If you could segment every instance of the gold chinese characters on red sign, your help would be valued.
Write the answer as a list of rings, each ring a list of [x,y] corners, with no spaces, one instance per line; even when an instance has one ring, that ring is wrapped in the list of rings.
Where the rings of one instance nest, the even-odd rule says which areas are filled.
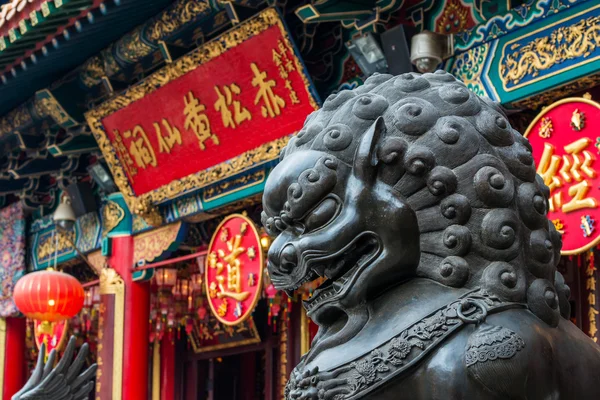
[[[205,266],[205,281],[209,304],[212,311],[218,320],[224,324],[229,325],[239,324],[250,316],[261,294],[263,263],[263,255],[261,247],[259,234],[253,222],[245,216],[238,214],[234,214],[225,218],[217,228],[211,240]]]
[[[531,144],[538,174],[542,177],[550,192],[548,217],[553,223],[558,232],[562,234],[563,246],[561,251],[563,255],[577,254],[587,250],[600,242],[600,231],[597,222],[600,199],[600,182],[598,175],[597,155],[600,150],[600,135],[595,127],[596,121],[600,121],[600,104],[586,98],[570,98],[559,101],[544,109],[531,124],[525,134]]]
[[[311,85],[298,53],[277,11],[269,8],[213,40],[183,56],[117,96],[89,111],[86,116],[119,188],[127,200],[142,198],[156,204],[212,182],[216,178],[224,178],[247,167],[249,162],[254,164],[275,159],[287,136],[300,130],[307,116],[318,108],[316,92]],[[210,175],[207,170],[220,167],[223,172]],[[247,161],[229,162],[236,159]]]

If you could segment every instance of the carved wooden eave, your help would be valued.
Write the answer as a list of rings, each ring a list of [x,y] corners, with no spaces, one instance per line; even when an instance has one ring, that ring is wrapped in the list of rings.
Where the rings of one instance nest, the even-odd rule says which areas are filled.
[[[131,76],[131,72],[126,72],[127,68],[137,64],[148,57],[157,54],[161,48],[161,42],[178,47],[187,48],[201,43],[214,31],[221,31],[231,26],[229,19],[220,4],[213,5],[205,0],[180,0],[173,3],[166,9],[140,26],[131,31],[95,56],[90,58],[78,69],[77,78],[78,83],[84,87],[90,89],[102,83],[102,77],[117,81],[127,81],[126,73]],[[151,65],[163,61],[162,57],[158,56],[151,60]],[[188,35],[191,29],[197,31],[193,36]]]
[[[97,151],[95,143],[91,137],[83,135],[71,135],[64,132],[54,137],[52,142],[47,141],[45,146],[36,150],[15,148],[0,156],[0,199],[9,196],[15,196],[21,200],[28,209],[38,209],[43,214],[53,209],[56,202],[55,197],[59,184],[66,185],[73,182],[87,174],[86,168],[93,159],[89,156]]]
[[[165,62],[159,50],[161,42],[171,45],[189,47],[203,42],[231,26],[231,21],[227,13],[218,2],[214,6],[206,0],[178,0],[153,17],[145,19],[141,25],[106,46],[98,47],[95,54],[82,62],[76,71],[53,83],[48,82],[47,89],[40,90],[31,98],[0,118],[0,137],[9,133],[20,132],[46,120],[63,128],[70,128],[84,121],[83,114],[88,109],[84,106],[91,99],[106,96],[106,89],[100,85],[107,83],[115,88],[124,88],[132,80],[148,69]],[[91,11],[86,19],[81,22],[80,31],[71,29],[71,43],[79,36],[91,35],[90,41],[94,44],[94,32],[103,27],[102,18],[110,13],[110,8],[100,7]],[[60,53],[75,52],[64,39],[64,35],[56,36],[57,47],[45,47],[31,55],[40,60],[47,55],[41,55],[44,49]],[[17,76],[7,75],[15,84],[26,79],[16,68]],[[2,111],[6,99],[0,99],[0,114]],[[124,26],[131,26],[132,22],[128,19]],[[39,69],[37,65],[32,65],[29,70]],[[166,0],[154,0],[158,2]]]
[[[21,26],[11,28],[12,38],[4,36],[1,43],[0,56],[1,73],[0,78],[4,95],[0,101],[0,114],[4,114],[12,108],[25,101],[37,91],[49,86],[56,76],[80,66],[87,59],[119,38],[134,27],[146,21],[168,5],[170,0],[131,0],[127,1],[113,0],[53,0],[42,3],[42,17],[45,9],[48,18],[52,13],[52,6],[56,9],[56,19],[60,22],[52,33],[38,34],[36,30],[41,22],[36,16],[31,23],[31,15],[22,20]]]
[[[52,180],[40,178],[52,176],[69,183],[89,164],[90,155],[99,155],[97,145],[83,119],[87,102],[95,97],[107,95],[105,91],[97,86],[103,79],[124,84],[140,73],[142,62],[147,69],[158,63],[164,63],[164,59],[157,56],[160,42],[194,45],[232,25],[223,8],[219,4],[211,5],[207,0],[184,0],[176,1],[159,13],[155,14],[166,0],[145,1],[143,16],[136,15],[134,19],[114,16],[118,12],[123,13],[140,2],[134,1],[127,5],[120,2],[102,3],[96,0],[82,20],[69,27],[56,37],[52,48],[42,46],[43,57],[32,53],[31,60],[39,60],[50,55],[50,51],[76,53],[68,44],[78,42],[88,46],[89,42],[81,40],[87,35],[94,39],[93,32],[106,29],[102,18],[109,16],[123,26],[130,26],[145,15],[143,19],[144,24],[126,34],[80,66],[78,70],[62,78],[47,88],[36,92],[34,96],[0,118],[0,145],[3,150],[0,159],[0,202],[4,204],[6,196],[16,196],[27,202],[29,208],[55,201],[47,199],[56,192],[56,183],[48,184]],[[26,71],[42,70],[41,65],[31,65],[23,70],[15,69],[0,85],[0,89],[5,93],[23,92],[8,86],[21,83],[27,85]],[[11,20],[21,17],[27,21],[20,24],[29,27],[29,21],[38,28],[53,18],[37,15],[28,8],[19,14],[11,15]],[[50,1],[43,4],[53,12],[57,9],[65,10],[76,2],[60,1]],[[4,24],[3,29],[20,29],[18,24]],[[0,111],[9,100],[4,95],[0,100]],[[42,75],[51,76],[52,71],[48,70]],[[129,75],[124,75],[125,69]]]
[[[53,1],[39,0],[27,3],[24,1],[14,0],[2,5],[0,13],[0,68],[10,71],[11,66],[39,43],[47,44],[64,29],[75,24],[94,7],[98,7],[102,2],[91,0],[57,0]]]
[[[342,26],[354,32],[368,30],[389,29],[388,23],[393,19],[407,25],[411,25],[420,30],[428,30],[440,33],[453,33],[462,31],[485,21],[493,16],[505,13],[510,7],[510,1],[481,2],[450,0],[445,1],[425,0],[412,2],[389,0],[366,0],[358,1],[336,0],[316,0],[296,8],[295,13],[303,23],[308,24],[330,22],[340,22]]]

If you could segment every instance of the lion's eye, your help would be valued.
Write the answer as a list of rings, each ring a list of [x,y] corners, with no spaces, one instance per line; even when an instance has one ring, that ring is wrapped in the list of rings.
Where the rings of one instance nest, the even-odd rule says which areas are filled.
[[[329,223],[335,216],[337,211],[338,206],[336,201],[332,198],[328,198],[323,201],[312,211],[305,217],[304,222],[306,232],[312,231],[322,227]]]

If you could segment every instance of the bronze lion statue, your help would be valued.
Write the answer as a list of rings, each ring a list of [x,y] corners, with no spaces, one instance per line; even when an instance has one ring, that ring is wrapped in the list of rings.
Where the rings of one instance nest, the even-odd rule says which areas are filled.
[[[302,130],[289,143],[265,185],[262,222],[274,240],[268,253],[268,271],[276,288],[290,292],[320,276],[328,278],[303,305],[319,329],[310,349],[292,373],[286,389],[286,399],[600,399],[600,347],[569,322],[569,289],[556,269],[560,256],[561,238],[547,218],[548,190],[536,172],[530,146],[526,139],[511,127],[501,108],[487,99],[479,98],[447,72],[441,71],[431,74],[373,75],[360,88],[331,95],[320,109],[308,117]]]

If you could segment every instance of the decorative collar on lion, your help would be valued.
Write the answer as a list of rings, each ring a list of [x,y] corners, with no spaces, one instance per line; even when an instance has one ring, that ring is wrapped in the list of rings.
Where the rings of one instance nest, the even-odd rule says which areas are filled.
[[[310,349],[293,372],[286,389],[286,399],[599,399],[597,375],[600,370],[600,348],[570,322],[569,289],[555,268],[560,258],[561,238],[547,217],[549,190],[536,172],[529,142],[511,126],[500,106],[469,91],[465,85],[443,70],[431,74],[373,75],[363,86],[331,95],[320,109],[308,117],[302,130],[289,143],[265,185],[262,222],[274,240],[268,253],[268,270],[274,286],[289,293],[321,276],[327,279],[304,304],[309,316],[320,327]]]

